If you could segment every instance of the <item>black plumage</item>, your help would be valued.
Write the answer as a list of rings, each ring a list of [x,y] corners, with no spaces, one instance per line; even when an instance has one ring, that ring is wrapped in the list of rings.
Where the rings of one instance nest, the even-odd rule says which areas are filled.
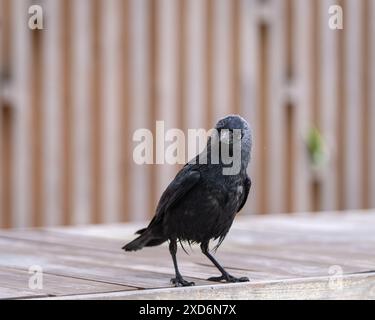
[[[215,127],[218,133],[217,140],[214,135],[209,138],[205,150],[192,161],[188,162],[180,171],[161,196],[155,215],[147,228],[137,231],[140,236],[123,247],[127,251],[133,251],[141,249],[145,246],[157,246],[169,240],[169,248],[175,268],[176,277],[171,280],[177,286],[185,286],[194,284],[183,279],[178,269],[176,257],[177,247],[177,242],[199,243],[202,251],[223,274],[219,277],[208,278],[213,281],[226,281],[230,282],[249,281],[246,277],[236,278],[227,273],[209,252],[209,243],[210,239],[218,240],[215,249],[221,244],[229,230],[235,217],[236,213],[240,211],[246,202],[251,186],[251,181],[246,172],[247,167],[250,160],[252,141],[251,131],[248,124],[241,116],[231,115],[220,120]],[[229,152],[228,156],[240,156],[240,169],[234,174],[224,174],[224,169],[232,166],[223,157],[222,151],[223,143],[227,144]],[[219,150],[219,163],[212,162],[214,150]],[[241,137],[232,133],[240,129]],[[202,159],[207,159],[206,163],[202,163]],[[237,136],[239,141],[234,141]],[[225,135],[223,132],[230,133]]]

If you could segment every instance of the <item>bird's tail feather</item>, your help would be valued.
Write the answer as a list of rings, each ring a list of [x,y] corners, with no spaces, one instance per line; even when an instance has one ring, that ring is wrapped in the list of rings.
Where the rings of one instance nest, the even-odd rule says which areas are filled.
[[[148,233],[145,232],[147,228],[139,230],[135,233],[141,235],[135,239],[127,244],[122,248],[126,251],[134,251],[139,250],[146,246],[156,246],[161,244],[167,240],[165,239],[159,238],[155,238],[152,234]]]
[[[143,235],[142,235],[125,245],[122,249],[123,249],[126,251],[134,251],[142,249],[150,239],[147,237]]]
[[[140,235],[144,233],[147,229],[148,228],[144,228],[142,229],[141,229],[135,232],[135,234],[139,234]]]

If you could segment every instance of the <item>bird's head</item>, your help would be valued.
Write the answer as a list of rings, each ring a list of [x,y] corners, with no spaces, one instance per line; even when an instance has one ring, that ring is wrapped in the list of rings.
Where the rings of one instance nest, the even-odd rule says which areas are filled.
[[[221,143],[229,144],[234,147],[237,145],[241,148],[241,161],[246,167],[250,159],[251,155],[252,143],[252,133],[249,125],[247,121],[242,117],[238,115],[229,115],[220,119],[215,126],[214,130],[216,130]]]
[[[221,142],[228,143],[233,143],[234,139],[241,139],[242,143],[246,143],[251,149],[252,137],[251,130],[249,124],[245,119],[238,115],[229,115],[222,118],[216,124],[214,129],[216,129],[220,137]]]

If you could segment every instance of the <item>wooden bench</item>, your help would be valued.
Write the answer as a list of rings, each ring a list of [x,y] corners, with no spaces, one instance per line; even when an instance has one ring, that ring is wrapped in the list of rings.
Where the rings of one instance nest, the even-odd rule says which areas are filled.
[[[367,211],[333,213],[255,216],[243,216],[237,218],[227,238],[215,256],[233,275],[248,276],[252,281],[248,283],[228,284],[219,284],[206,281],[209,276],[220,274],[201,253],[199,247],[193,247],[189,256],[179,249],[178,255],[181,273],[189,280],[195,281],[196,287],[174,288],[169,282],[174,272],[172,262],[166,245],[126,254],[121,248],[124,243],[133,238],[133,232],[145,224],[94,225],[79,227],[67,227],[0,231],[0,298],[59,299],[264,299],[360,299],[375,299],[375,212]],[[39,267],[42,271],[42,288],[32,289],[29,285],[30,278]]]

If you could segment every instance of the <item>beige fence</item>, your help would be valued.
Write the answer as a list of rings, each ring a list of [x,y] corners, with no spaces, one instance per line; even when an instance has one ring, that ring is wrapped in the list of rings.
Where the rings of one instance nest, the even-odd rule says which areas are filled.
[[[263,213],[375,207],[375,2],[371,0],[263,0],[51,0],[39,1],[17,0],[0,0],[0,227],[112,222],[147,218],[152,214],[159,196],[178,168],[167,165],[137,166],[132,159],[133,148],[132,133],[139,128],[148,128],[155,131],[155,120],[164,120],[168,128],[211,128],[219,117],[229,113],[241,113],[253,126],[255,145],[250,173],[253,179],[253,188],[245,213]],[[317,147],[327,161],[318,169],[313,169],[307,147],[313,127],[317,127],[326,143]],[[41,4],[44,14],[44,30],[28,30],[28,9],[31,4]],[[344,30],[331,30],[328,26],[328,7],[333,4],[342,5],[344,12]]]

